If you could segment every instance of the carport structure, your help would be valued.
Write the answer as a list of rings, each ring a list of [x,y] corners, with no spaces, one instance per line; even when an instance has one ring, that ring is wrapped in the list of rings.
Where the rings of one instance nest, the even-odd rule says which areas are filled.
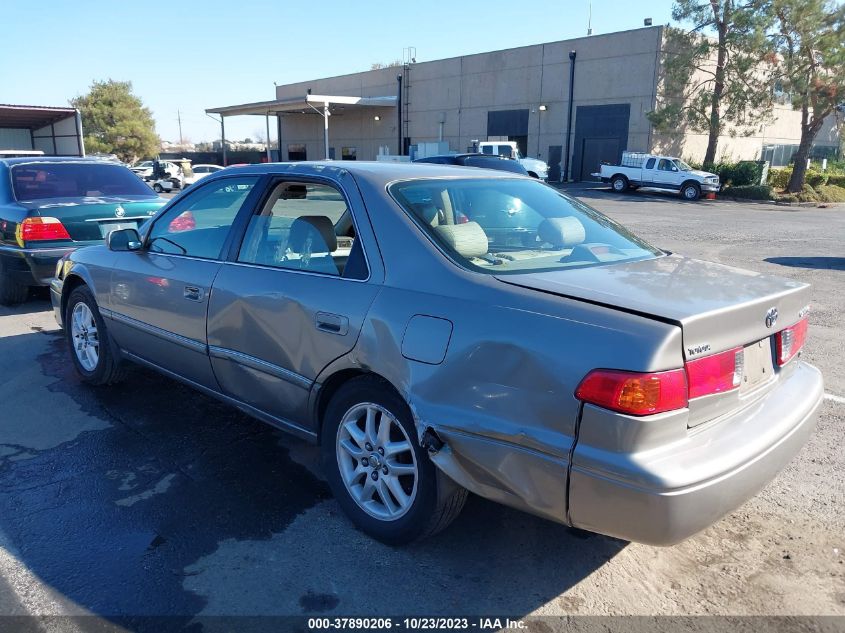
[[[49,107],[26,105],[0,104],[0,150],[8,150],[41,151],[48,155],[85,156],[81,118],[78,109],[67,107]]]
[[[281,127],[280,116],[285,115],[297,115],[312,116],[316,114],[323,117],[324,127],[324,157],[329,160],[329,119],[332,107],[355,109],[362,108],[396,108],[398,101],[397,96],[356,97],[352,96],[306,94],[301,98],[268,101],[206,109],[207,114],[218,114],[220,118],[224,166],[226,162],[225,118],[233,116],[256,115],[265,117],[267,136],[267,157],[270,161],[269,129],[270,129],[269,119],[271,115],[277,117],[277,134],[279,145],[279,154],[281,159]]]

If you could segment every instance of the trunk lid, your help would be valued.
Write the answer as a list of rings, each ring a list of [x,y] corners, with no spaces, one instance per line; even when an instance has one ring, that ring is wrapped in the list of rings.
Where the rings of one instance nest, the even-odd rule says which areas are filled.
[[[602,305],[680,325],[684,344],[684,358],[689,360],[737,347],[755,344],[799,320],[809,303],[809,285],[788,279],[674,255],[653,259],[568,270],[496,276],[501,282]],[[776,321],[772,322],[772,309],[776,310]]]
[[[136,228],[144,221],[154,214],[167,202],[163,199],[153,195],[148,197],[128,196],[106,196],[79,198],[52,198],[18,202],[28,211],[28,216],[55,217],[61,221],[73,241],[80,242],[103,240],[109,231],[121,228]]]

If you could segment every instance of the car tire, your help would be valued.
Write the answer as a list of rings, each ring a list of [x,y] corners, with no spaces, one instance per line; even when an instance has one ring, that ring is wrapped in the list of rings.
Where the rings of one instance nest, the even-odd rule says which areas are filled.
[[[28,298],[29,290],[29,286],[22,284],[14,279],[5,269],[2,256],[0,259],[0,305],[11,306],[23,303]]]
[[[701,195],[701,191],[700,187],[697,183],[691,182],[687,182],[682,185],[681,190],[681,197],[688,201],[695,201],[699,199]]]
[[[439,470],[419,443],[410,408],[386,382],[374,376],[363,376],[350,380],[337,390],[326,409],[322,431],[322,456],[328,482],[340,506],[356,526],[371,537],[390,545],[402,545],[431,536],[448,526],[460,513],[468,493]],[[368,419],[372,414],[372,423],[368,430]]]
[[[156,193],[160,193],[159,194],[163,192],[163,188],[160,184],[156,183],[153,185],[153,189]]]
[[[629,182],[627,178],[623,175],[615,175],[611,180],[611,189],[616,193],[623,193],[627,191],[629,186]]]
[[[125,368],[113,350],[106,325],[101,315],[93,295],[87,286],[83,285],[73,289],[68,299],[65,314],[65,333],[74,367],[79,377],[85,382],[97,386],[117,383],[125,377]]]

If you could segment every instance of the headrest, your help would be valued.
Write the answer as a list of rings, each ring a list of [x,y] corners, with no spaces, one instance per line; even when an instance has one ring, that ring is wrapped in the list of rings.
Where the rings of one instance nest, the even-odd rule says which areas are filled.
[[[326,216],[302,216],[295,219],[291,225],[288,246],[293,253],[304,253],[306,245],[310,237],[310,248],[306,249],[310,253],[334,252],[337,248],[337,240],[331,220]]]
[[[546,218],[538,225],[538,235],[542,241],[549,243],[558,248],[569,247],[579,244],[585,241],[586,237],[584,226],[576,217],[563,217],[561,218]]]
[[[467,258],[484,256],[489,251],[489,242],[486,234],[477,221],[454,225],[440,225],[434,227],[435,232],[446,244],[462,256]]]

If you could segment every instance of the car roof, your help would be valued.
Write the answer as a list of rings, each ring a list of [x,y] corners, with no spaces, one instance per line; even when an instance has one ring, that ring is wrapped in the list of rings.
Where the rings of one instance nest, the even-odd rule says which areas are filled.
[[[122,164],[112,161],[99,158],[95,158],[72,156],[29,156],[27,157],[5,158],[0,158],[0,162],[10,167],[18,164],[33,163],[68,162],[98,164],[108,164],[112,165],[123,166]]]
[[[345,172],[380,187],[399,180],[436,178],[457,178],[480,179],[511,178],[527,178],[521,174],[506,171],[488,170],[462,166],[426,163],[363,161],[304,161],[283,163],[264,163],[233,167],[215,173],[212,178],[235,174],[251,174],[284,173],[304,175],[336,177]]]

